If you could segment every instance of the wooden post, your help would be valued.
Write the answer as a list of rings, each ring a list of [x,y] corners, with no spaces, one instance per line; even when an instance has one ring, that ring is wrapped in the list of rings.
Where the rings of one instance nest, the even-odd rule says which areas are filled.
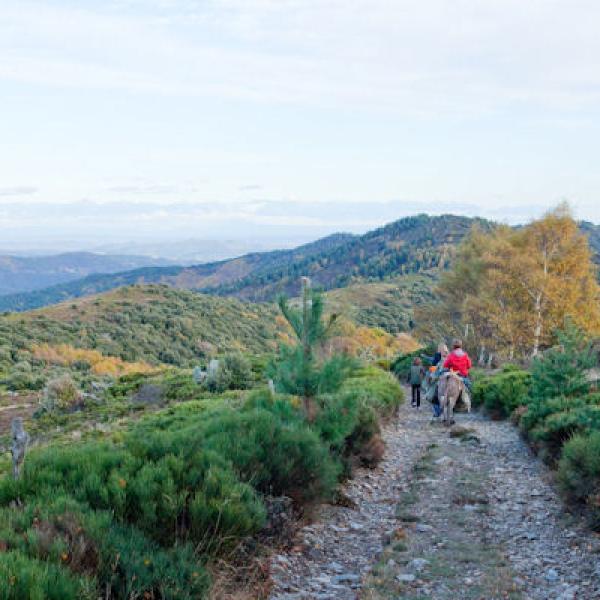
[[[11,449],[13,460],[13,475],[14,479],[19,479],[21,468],[23,464],[30,437],[24,429],[23,426],[23,422],[21,417],[15,417],[12,421],[11,425],[12,435],[12,444]]]

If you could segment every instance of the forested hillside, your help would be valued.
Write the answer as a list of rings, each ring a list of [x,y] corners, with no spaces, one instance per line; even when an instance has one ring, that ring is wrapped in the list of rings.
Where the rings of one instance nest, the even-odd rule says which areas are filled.
[[[254,301],[274,300],[281,292],[293,296],[299,292],[299,276],[309,275],[316,285],[326,289],[341,288],[355,282],[380,282],[392,277],[446,268],[453,258],[455,248],[476,222],[484,231],[493,225],[485,220],[447,215],[436,217],[421,215],[401,219],[361,236],[337,234],[291,250],[249,254],[236,259],[187,267],[144,268],[111,275],[95,275],[73,282],[34,292],[0,297],[0,310],[26,310],[137,283],[162,283],[179,288],[191,289],[216,295],[231,296]]]
[[[298,295],[300,275],[308,275],[317,286],[330,290],[358,284],[399,281],[398,277],[422,273],[435,277],[451,265],[458,245],[476,224],[483,232],[493,229],[497,225],[482,219],[445,215],[437,217],[421,215],[401,219],[361,236],[338,234],[292,249],[250,254],[234,259],[186,267],[150,267],[110,274],[97,274],[63,284],[31,292],[0,296],[0,310],[9,311],[28,310],[133,284],[161,283],[176,288],[195,290],[214,295],[231,296],[254,301],[272,301],[282,292],[290,296]],[[600,255],[600,227],[583,221],[579,227],[588,237],[597,263]],[[418,303],[426,299],[431,291],[426,285],[422,296],[411,298]],[[382,323],[368,318],[366,324]]]
[[[181,289],[195,289],[218,286],[226,282],[234,281],[260,270],[281,267],[331,250],[353,238],[350,234],[336,234],[290,250],[282,250],[248,254],[239,258],[188,267],[174,266],[141,268],[114,274],[104,274],[92,275],[83,279],[33,292],[0,296],[0,310],[9,311],[19,311],[32,309],[61,302],[65,300],[101,293],[118,287],[138,284],[161,283]]]
[[[249,275],[232,282],[202,287],[202,291],[222,295],[231,295],[256,301],[269,300],[281,293],[297,295],[299,288],[299,275],[309,275],[314,283],[328,289],[345,287],[353,282],[383,281],[394,276],[425,272],[431,269],[443,269],[451,262],[456,245],[468,234],[475,223],[485,230],[493,226],[487,221],[449,215],[435,217],[420,215],[413,217],[406,217],[320,253],[297,260],[288,264],[271,266],[265,269],[258,269]]]

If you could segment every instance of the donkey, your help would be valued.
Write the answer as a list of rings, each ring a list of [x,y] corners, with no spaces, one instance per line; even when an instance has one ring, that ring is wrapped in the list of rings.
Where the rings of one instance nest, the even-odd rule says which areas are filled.
[[[440,405],[443,411],[443,420],[445,425],[449,425],[454,424],[454,409],[458,400],[461,396],[469,413],[471,409],[471,402],[465,385],[462,379],[457,373],[451,371],[441,375],[438,385],[438,394]]]

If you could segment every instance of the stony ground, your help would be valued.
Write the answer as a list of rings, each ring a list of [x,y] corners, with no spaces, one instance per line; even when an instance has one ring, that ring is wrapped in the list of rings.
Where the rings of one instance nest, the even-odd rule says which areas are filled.
[[[385,430],[387,457],[376,470],[360,470],[344,490],[356,507],[323,506],[313,523],[303,528],[291,554],[274,556],[272,600],[315,599],[359,599],[368,600],[429,598],[442,600],[459,599],[489,600],[500,599],[564,600],[600,598],[600,537],[587,531],[582,523],[565,513],[551,482],[550,473],[530,452],[510,423],[491,421],[476,414],[457,414],[457,425],[450,430],[432,421],[427,405],[418,411],[407,405],[401,409],[398,422],[389,424]]]

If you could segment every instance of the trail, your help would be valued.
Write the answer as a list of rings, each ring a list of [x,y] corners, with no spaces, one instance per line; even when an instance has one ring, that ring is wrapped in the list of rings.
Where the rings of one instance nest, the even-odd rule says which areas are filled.
[[[318,599],[367,600],[431,598],[437,600],[471,599],[476,600],[514,599],[549,600],[600,599],[600,537],[586,530],[580,521],[566,514],[551,481],[551,473],[530,451],[511,423],[491,421],[477,414],[459,414],[452,432],[431,420],[429,405],[418,411],[406,405],[401,408],[398,423],[390,423],[383,429],[387,447],[386,458],[376,470],[359,470],[344,491],[357,507],[322,506],[313,523],[300,530],[293,552],[273,557],[274,588],[270,600]]]

